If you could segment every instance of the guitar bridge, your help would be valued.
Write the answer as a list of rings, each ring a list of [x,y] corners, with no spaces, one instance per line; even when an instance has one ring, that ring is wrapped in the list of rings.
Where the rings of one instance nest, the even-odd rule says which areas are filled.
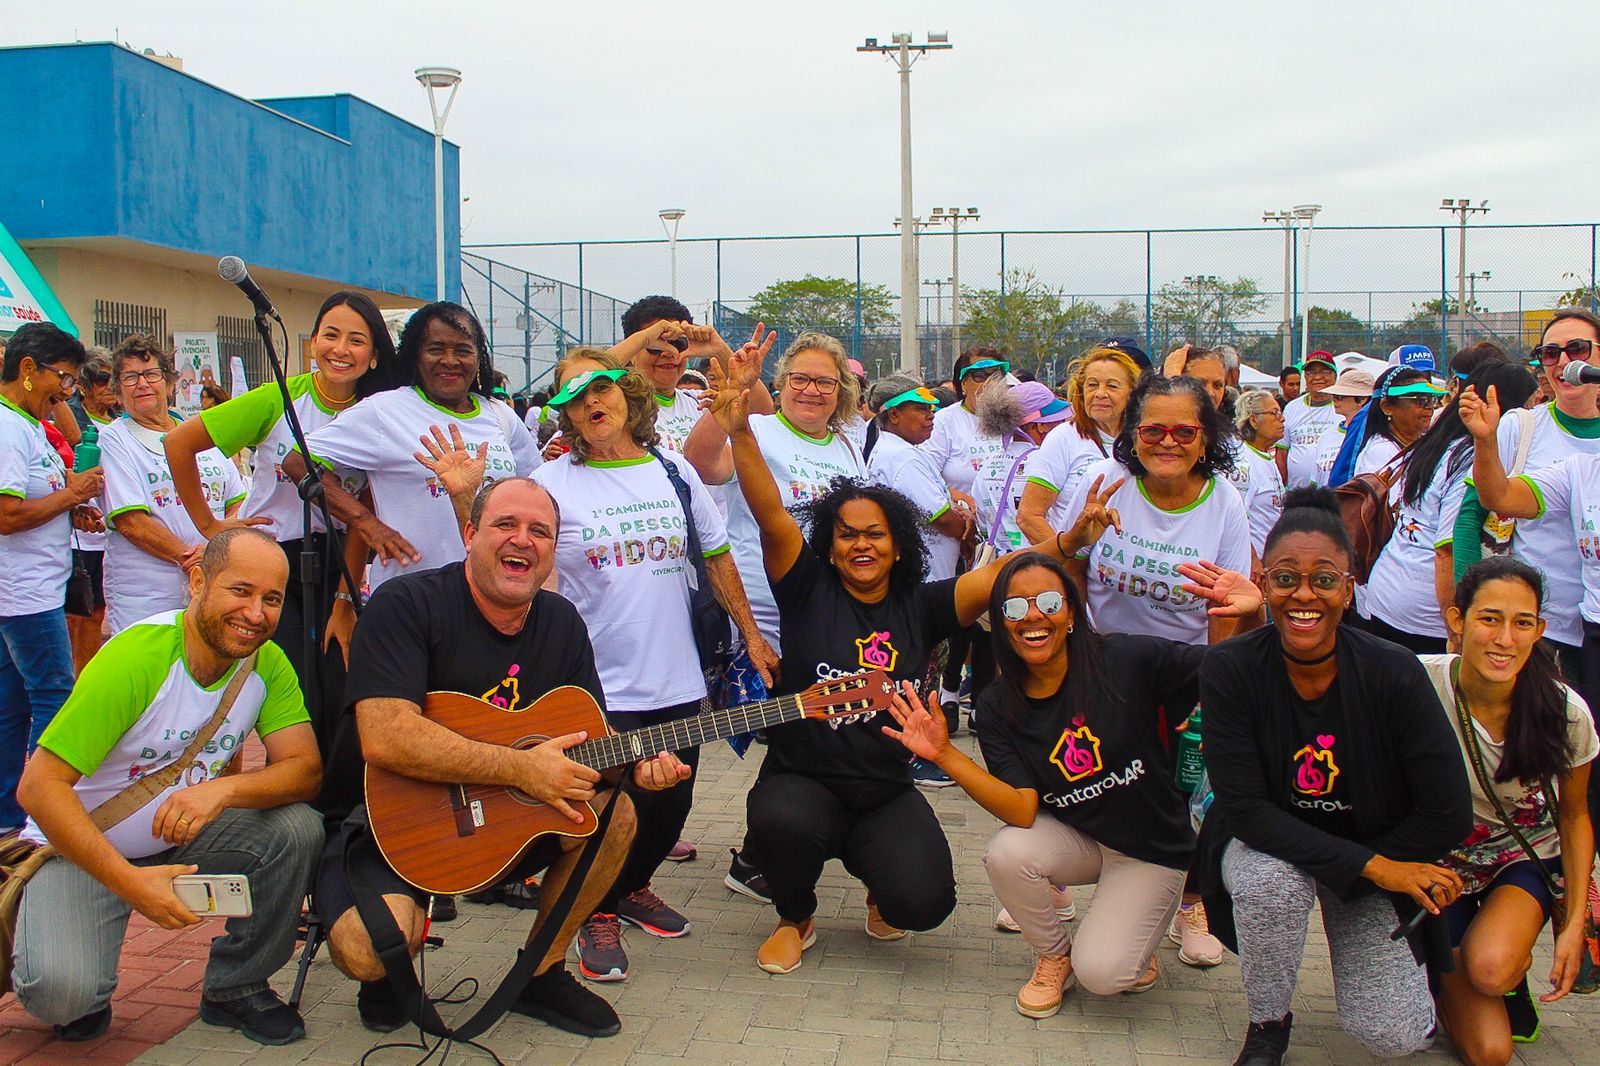
[[[457,784],[449,788],[452,810],[458,836],[465,837],[475,834],[477,828],[484,824],[484,820],[481,801],[467,799],[465,786]]]

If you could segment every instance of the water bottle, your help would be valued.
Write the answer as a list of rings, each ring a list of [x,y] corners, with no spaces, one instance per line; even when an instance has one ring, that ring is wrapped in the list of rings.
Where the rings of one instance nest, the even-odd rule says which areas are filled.
[[[1201,726],[1202,720],[1201,709],[1198,705],[1188,719],[1187,728],[1179,735],[1176,775],[1176,782],[1184,792],[1191,793],[1198,787],[1205,773],[1205,763],[1201,748],[1202,743]]]
[[[83,473],[101,464],[101,451],[98,442],[98,429],[91,421],[81,429],[82,437],[74,451],[74,472]]]

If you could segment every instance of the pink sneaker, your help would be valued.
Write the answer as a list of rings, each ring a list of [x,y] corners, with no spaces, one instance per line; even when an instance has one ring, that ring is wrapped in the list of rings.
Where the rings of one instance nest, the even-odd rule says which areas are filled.
[[[1224,959],[1225,949],[1219,940],[1210,933],[1208,921],[1203,902],[1197,902],[1191,905],[1181,905],[1169,933],[1169,939],[1179,945],[1178,957],[1181,962],[1192,967],[1207,968],[1219,965]]]

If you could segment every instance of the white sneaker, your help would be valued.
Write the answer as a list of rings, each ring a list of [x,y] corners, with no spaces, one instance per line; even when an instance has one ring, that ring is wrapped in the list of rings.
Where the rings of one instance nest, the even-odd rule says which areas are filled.
[[[1053,886],[1052,893],[1058,918],[1063,921],[1073,921],[1076,916],[1075,902],[1070,886]],[[1020,927],[1012,917],[1007,909],[1003,908],[996,915],[994,923],[996,929],[1003,932],[1020,933]]]
[[[1192,967],[1207,968],[1219,965],[1224,959],[1225,949],[1219,940],[1210,933],[1208,921],[1203,903],[1198,902],[1187,906],[1180,906],[1168,935],[1170,940],[1179,945],[1178,957],[1181,962]]]

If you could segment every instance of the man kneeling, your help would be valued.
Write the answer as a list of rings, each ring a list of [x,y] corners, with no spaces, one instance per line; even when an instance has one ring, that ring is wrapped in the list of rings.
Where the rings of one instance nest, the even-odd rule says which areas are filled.
[[[246,876],[254,914],[227,920],[224,934],[213,940],[204,977],[200,1019],[233,1028],[261,1044],[285,1044],[304,1036],[304,1022],[266,983],[291,958],[304,894],[323,838],[320,820],[305,802],[315,796],[322,771],[315,739],[294,671],[281,650],[268,639],[276,627],[288,574],[286,557],[271,537],[239,527],[214,536],[190,578],[189,608],[153,616],[120,632],[88,663],[67,701],[42,736],[18,787],[18,799],[30,816],[22,839],[54,845],[60,856],[45,863],[23,891],[16,933],[14,984],[21,1005],[65,1040],[93,1040],[106,1032],[130,908],[165,929],[179,929],[202,921],[174,896],[173,877],[197,872]],[[242,658],[257,656],[220,725],[183,771],[133,813],[101,831],[87,812],[174,763],[215,717]],[[266,745],[267,766],[241,774],[226,772],[252,729]]]
[[[421,716],[428,692],[471,693],[514,713],[561,685],[582,688],[604,705],[586,625],[569,601],[540,588],[552,569],[559,520],[554,500],[544,488],[523,477],[486,484],[476,495],[465,529],[467,559],[438,569],[393,578],[379,587],[356,625],[345,702],[354,708],[365,762],[419,780],[514,787],[578,821],[573,804],[606,801],[610,792],[600,773],[567,758],[564,751],[586,737],[571,733],[525,750],[474,741]],[[621,870],[636,824],[627,796],[617,797],[613,817],[588,874],[548,953],[510,1008],[581,1036],[602,1037],[620,1031],[620,1021],[608,1002],[579,985],[563,964],[567,945]],[[318,911],[330,924],[329,948],[339,970],[363,983],[356,999],[362,1022],[370,1031],[388,1032],[404,1024],[406,1013],[388,984],[346,877],[346,844],[366,823],[366,808],[359,805],[331,836],[318,871],[315,894]],[[351,873],[364,888],[381,894],[415,956],[425,934],[424,893],[402,879],[374,848],[358,848],[349,855]],[[586,839],[548,836],[534,845],[510,877],[525,878],[549,867],[540,884],[538,921],[528,935],[530,944],[575,868]],[[668,752],[634,765],[633,784],[648,790],[662,790],[688,778],[690,770]],[[329,781],[360,779],[362,767],[332,765]]]

